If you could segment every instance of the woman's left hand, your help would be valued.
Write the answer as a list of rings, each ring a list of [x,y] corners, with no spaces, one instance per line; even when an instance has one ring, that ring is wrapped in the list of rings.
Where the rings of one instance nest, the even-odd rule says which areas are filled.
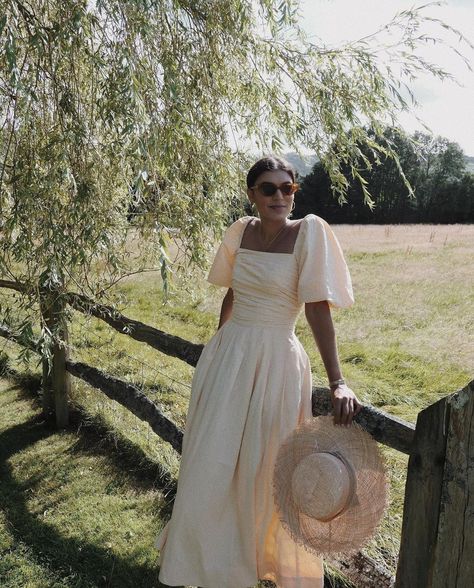
[[[331,396],[333,407],[334,424],[338,424],[348,426],[352,423],[352,419],[359,413],[362,408],[361,404],[352,390],[346,384],[342,384],[331,390]]]

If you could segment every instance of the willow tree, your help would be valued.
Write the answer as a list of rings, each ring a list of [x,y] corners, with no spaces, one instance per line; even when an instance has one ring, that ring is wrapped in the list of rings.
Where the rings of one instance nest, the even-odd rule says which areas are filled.
[[[210,242],[227,221],[230,207],[241,200],[244,145],[254,153],[303,148],[314,151],[328,170],[335,195],[343,198],[347,180],[340,170],[344,163],[360,181],[361,144],[366,144],[376,154],[396,158],[396,153],[382,139],[383,128],[408,107],[405,88],[422,72],[443,78],[449,73],[422,58],[423,45],[437,40],[423,32],[426,24],[434,24],[427,7],[401,12],[382,30],[391,32],[392,44],[384,45],[377,34],[333,49],[307,41],[300,27],[297,2],[288,0],[95,0],[0,0],[0,278],[25,284],[22,303],[35,311],[40,283],[53,281],[62,290],[74,290],[97,297],[117,278],[144,265],[164,268],[168,240],[176,235],[189,261],[202,263]],[[130,237],[139,235],[139,261],[131,254]],[[458,33],[438,21],[439,31],[448,29],[458,43]],[[364,129],[371,127],[376,134],[369,136]]]

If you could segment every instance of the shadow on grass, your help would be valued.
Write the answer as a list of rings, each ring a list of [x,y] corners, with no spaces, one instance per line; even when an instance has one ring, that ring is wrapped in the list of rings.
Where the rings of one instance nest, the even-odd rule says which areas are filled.
[[[170,517],[176,492],[176,481],[163,465],[150,459],[139,446],[127,438],[116,429],[111,429],[103,418],[98,415],[90,415],[81,407],[76,405],[70,407],[69,416],[69,430],[77,435],[77,442],[69,449],[69,453],[80,453],[86,455],[99,456],[106,459],[110,466],[114,469],[124,485],[128,482],[131,487],[143,490],[160,490],[164,500],[158,511],[159,518],[166,520]],[[36,377],[24,377],[17,374],[12,374],[20,385],[18,394],[19,398],[31,402],[37,410],[42,410],[38,391],[40,387],[40,380]],[[51,431],[56,431],[54,424],[50,423]]]
[[[166,588],[158,580],[158,566],[139,565],[122,558],[102,547],[88,543],[86,538],[80,540],[62,537],[58,531],[29,511],[26,497],[34,491],[39,479],[34,478],[24,481],[17,481],[9,461],[11,456],[57,433],[56,429],[45,422],[42,415],[37,415],[29,420],[3,431],[0,435],[0,504],[10,532],[16,543],[22,543],[28,546],[36,560],[43,563],[58,576],[67,578],[73,588],[86,588],[101,587],[122,588],[129,587]],[[144,468],[144,458],[142,454],[139,466],[133,459],[134,452],[133,447],[122,447],[120,452],[114,444],[114,451],[107,451],[106,443],[97,443],[100,427],[89,422],[86,428],[80,427],[79,432],[87,430],[87,434],[79,440],[73,450],[104,455],[110,458],[113,465],[121,470],[130,465],[130,476],[143,487],[156,488],[156,483],[167,482],[163,487],[170,489],[173,485],[156,464],[149,464],[149,469]],[[31,398],[31,390],[20,389],[18,394],[25,399],[32,400],[36,404],[37,400]],[[123,480],[123,472],[119,471],[118,476]],[[120,446],[120,441],[113,442]]]
[[[70,413],[70,426],[75,428],[78,436],[76,443],[69,449],[69,453],[79,453],[103,457],[114,468],[124,485],[128,484],[135,489],[148,490],[159,489],[164,500],[158,511],[158,516],[164,520],[170,518],[176,491],[176,481],[164,466],[148,458],[140,447],[115,430],[111,431],[104,420],[98,416],[91,416],[81,408],[75,407]]]

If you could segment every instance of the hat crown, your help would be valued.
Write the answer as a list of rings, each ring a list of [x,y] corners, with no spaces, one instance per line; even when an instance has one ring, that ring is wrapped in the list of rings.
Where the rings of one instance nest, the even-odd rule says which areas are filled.
[[[353,494],[350,471],[346,462],[337,454],[329,452],[317,452],[303,458],[295,468],[292,476],[291,487],[293,500],[303,513],[320,521],[329,521],[342,512],[347,506]]]

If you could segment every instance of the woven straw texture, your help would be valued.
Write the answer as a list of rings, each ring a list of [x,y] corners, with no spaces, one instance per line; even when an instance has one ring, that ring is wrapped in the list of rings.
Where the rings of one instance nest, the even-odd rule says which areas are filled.
[[[281,445],[276,459],[273,482],[274,498],[282,524],[296,542],[315,554],[322,556],[356,551],[372,537],[387,505],[387,478],[382,457],[375,442],[368,433],[355,423],[351,427],[334,426],[332,416],[314,418],[299,425]],[[304,514],[293,497],[291,482],[294,470],[303,459],[317,452],[327,452],[341,456],[351,467],[354,477],[352,481],[354,491],[344,511],[331,520],[323,522]],[[332,491],[330,482],[327,487],[317,489],[321,496]]]

